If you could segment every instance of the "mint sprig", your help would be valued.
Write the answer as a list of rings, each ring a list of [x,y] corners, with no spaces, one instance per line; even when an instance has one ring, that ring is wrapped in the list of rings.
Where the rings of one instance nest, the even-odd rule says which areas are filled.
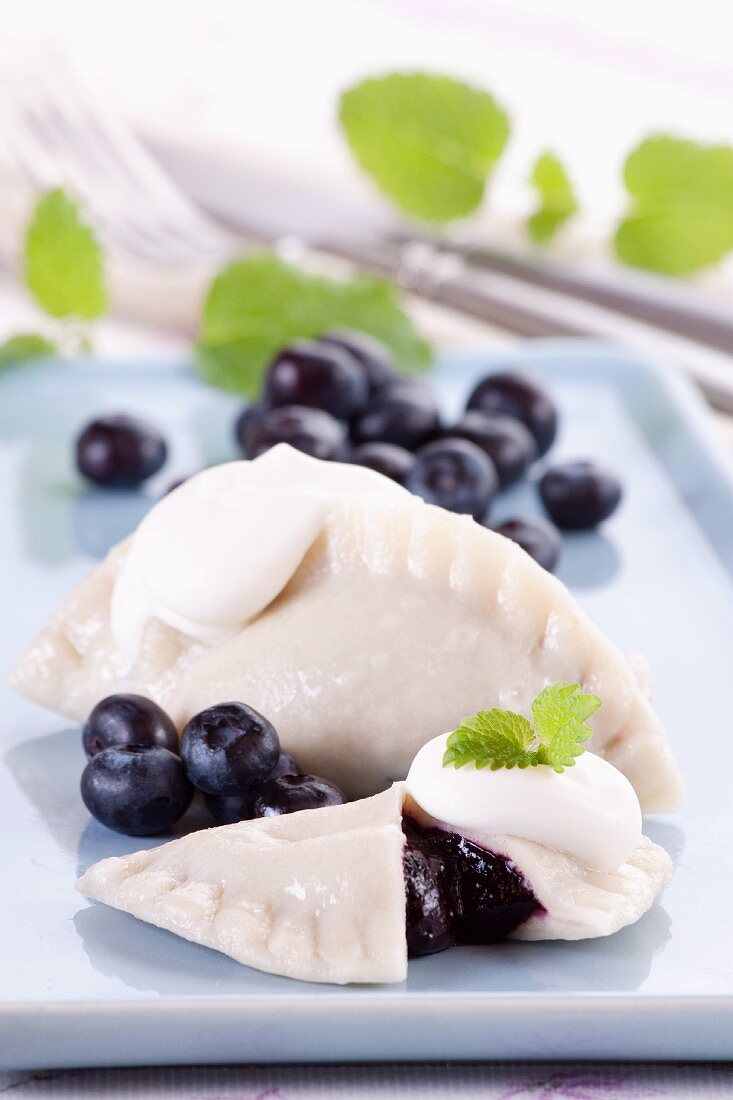
[[[480,205],[489,173],[505,147],[510,129],[507,115],[487,92],[446,76],[421,72],[395,73],[365,80],[341,94],[339,119],[352,152],[361,167],[403,212],[431,222],[444,223],[470,214]]]
[[[733,248],[733,146],[705,145],[662,135],[645,139],[628,156],[624,170],[624,182],[632,200],[629,212],[617,228],[614,244],[617,256],[627,264],[670,275],[686,275],[718,262]]]
[[[214,278],[205,301],[196,353],[198,371],[207,382],[231,391],[251,395],[258,391],[265,368],[276,351],[293,339],[312,337],[331,329],[348,328],[363,331],[379,339],[391,349],[399,365],[406,369],[419,369],[428,365],[432,356],[429,347],[419,336],[401,307],[396,287],[383,279],[361,276],[348,281],[340,281],[312,274],[286,263],[273,254],[263,253],[233,262]]]
[[[471,762],[478,769],[522,768],[545,765],[560,773],[575,763],[575,759],[584,752],[583,744],[593,733],[586,721],[602,706],[599,697],[581,692],[580,686],[558,682],[543,689],[532,704],[533,727],[527,718],[514,712],[498,709],[482,711],[466,719],[447,739],[442,765],[459,768]]]
[[[568,173],[562,163],[552,151],[546,150],[538,158],[534,165],[530,178],[530,183],[539,195],[539,206],[527,221],[527,232],[538,245],[548,243],[555,235],[566,221],[578,211],[578,205]]]
[[[56,353],[56,347],[52,341],[40,334],[29,332],[14,335],[5,340],[0,346],[0,371],[36,359],[47,357]]]
[[[104,278],[102,250],[91,227],[84,221],[80,206],[60,188],[48,192],[39,198],[26,231],[24,251],[25,282],[39,305],[47,314],[57,318],[76,318],[88,321],[98,319],[107,309],[107,295]]]

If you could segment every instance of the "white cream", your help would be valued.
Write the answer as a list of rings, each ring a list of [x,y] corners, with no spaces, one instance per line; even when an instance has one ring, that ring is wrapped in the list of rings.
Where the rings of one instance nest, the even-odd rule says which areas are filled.
[[[591,871],[610,872],[616,870],[630,857],[640,840],[642,823],[639,801],[629,781],[608,762],[588,752],[580,756],[574,765],[558,774],[546,765],[519,769],[478,770],[472,763],[459,768],[443,767],[442,762],[449,733],[430,740],[416,755],[406,781],[407,790],[419,807],[432,817],[469,835],[472,830],[506,835],[533,841],[569,855]]]
[[[117,648],[129,667],[137,658],[146,622],[154,617],[204,644],[216,644],[234,634],[269,605],[285,587],[325,523],[331,501],[337,496],[404,493],[399,486],[378,474],[361,467],[318,462],[282,444],[253,462],[236,462],[212,468],[192,478],[161,500],[145,517],[135,533],[126,562],[114,588],[111,605],[111,629]]]

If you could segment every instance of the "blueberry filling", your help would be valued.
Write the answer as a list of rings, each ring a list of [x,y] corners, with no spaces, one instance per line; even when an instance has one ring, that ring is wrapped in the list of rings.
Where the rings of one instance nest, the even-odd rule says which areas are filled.
[[[458,944],[466,945],[489,944],[503,939],[542,907],[521,876],[505,858],[482,848],[461,836],[435,828],[422,828],[413,818],[403,817],[402,825],[406,840],[403,858],[407,911],[407,939],[409,956],[416,956],[436,953]]]

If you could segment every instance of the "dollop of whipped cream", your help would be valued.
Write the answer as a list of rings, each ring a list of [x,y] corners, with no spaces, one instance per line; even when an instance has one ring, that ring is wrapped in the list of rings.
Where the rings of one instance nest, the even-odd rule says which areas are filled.
[[[487,832],[523,838],[567,854],[592,871],[610,872],[616,870],[629,858],[641,838],[642,820],[638,798],[626,777],[604,759],[587,751],[560,774],[543,765],[519,769],[477,770],[472,762],[459,768],[442,764],[449,733],[432,739],[417,752],[406,781],[407,791],[420,808],[431,817],[466,834]]]
[[[254,461],[239,461],[211,468],[193,477],[158,502],[139,525],[111,598],[111,628],[114,642],[125,663],[131,668],[138,656],[146,622],[154,617],[204,644],[216,644],[233,635],[271,603],[286,586],[326,522],[334,498],[346,495],[401,494],[406,491],[380,474],[362,467],[322,462],[281,443]]]

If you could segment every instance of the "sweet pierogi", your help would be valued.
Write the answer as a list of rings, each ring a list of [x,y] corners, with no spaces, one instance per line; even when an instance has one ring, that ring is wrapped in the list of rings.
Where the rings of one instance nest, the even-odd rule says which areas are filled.
[[[135,691],[155,699],[181,728],[192,715],[223,700],[241,700],[255,707],[276,725],[283,745],[307,771],[327,776],[352,796],[371,794],[403,777],[420,746],[481,708],[500,707],[528,713],[531,701],[546,684],[563,679],[603,698],[604,706],[593,718],[592,751],[608,759],[630,779],[645,810],[673,809],[680,801],[683,786],[657,717],[631,662],[593,625],[560,582],[545,572],[517,545],[468,518],[430,506],[382,476],[364,468],[317,461],[281,444],[253,462],[236,462],[204,471],[158,502],[132,537],[116,547],[52,616],[12,674],[11,683],[26,696],[81,721],[97,701],[116,690]]]
[[[431,953],[458,943],[487,944],[508,936],[524,940],[579,939],[608,935],[642,917],[672,874],[668,853],[641,835],[632,840],[620,865],[594,871],[571,854],[527,839],[474,829],[469,844],[454,830],[424,813],[400,783],[379,795],[347,804],[198,831],[157,848],[101,861],[89,869],[76,885],[81,893],[260,970],[309,981],[332,982],[400,982],[407,976],[408,955]],[[444,889],[440,881],[425,883],[420,862],[423,852],[432,866],[469,856],[471,881],[459,907],[454,939],[419,944],[438,921],[429,907]],[[591,834],[594,805],[585,807]],[[434,845],[440,845],[438,861],[429,860]],[[546,782],[562,785],[563,778],[549,775]]]

